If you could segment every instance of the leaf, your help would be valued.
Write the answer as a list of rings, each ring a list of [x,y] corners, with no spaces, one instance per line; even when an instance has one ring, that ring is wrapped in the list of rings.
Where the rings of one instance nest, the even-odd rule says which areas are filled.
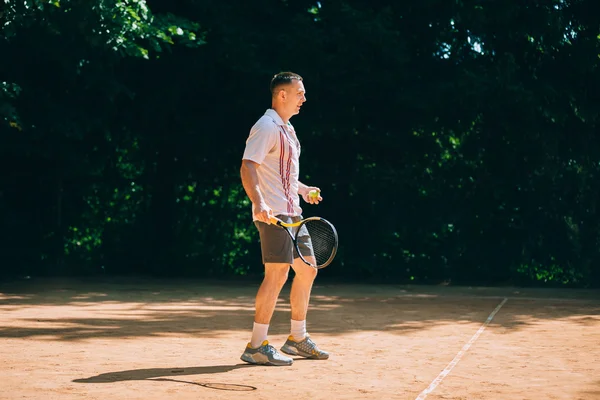
[[[22,131],[22,127],[16,122],[14,121],[10,121],[9,123],[10,127],[14,128],[20,131]]]
[[[138,46],[138,49],[139,53],[143,58],[148,59],[149,57],[148,58],[149,53],[148,50],[142,47]]]

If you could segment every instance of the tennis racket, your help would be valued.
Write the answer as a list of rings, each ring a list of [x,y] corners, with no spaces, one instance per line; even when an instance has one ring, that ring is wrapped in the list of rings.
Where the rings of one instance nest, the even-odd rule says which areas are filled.
[[[271,222],[283,228],[289,235],[299,256],[304,263],[314,268],[319,269],[324,268],[331,264],[337,252],[338,244],[338,236],[335,227],[328,221],[319,217],[310,217],[294,223],[286,223],[274,217],[271,217]],[[307,259],[301,252],[299,248],[298,241],[299,237],[309,234],[312,245],[314,258]],[[294,227],[294,233],[291,232]]]

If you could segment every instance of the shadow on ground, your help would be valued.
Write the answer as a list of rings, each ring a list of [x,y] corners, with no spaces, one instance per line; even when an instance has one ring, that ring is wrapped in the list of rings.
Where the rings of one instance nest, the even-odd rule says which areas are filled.
[[[157,281],[93,282],[49,280],[51,281],[0,285],[0,338],[46,337],[50,340],[81,340],[100,337],[143,337],[175,334],[179,336],[216,337],[224,331],[248,330],[252,323],[254,298],[257,284],[242,285],[219,282],[161,282]],[[511,288],[470,288],[385,285],[320,285],[314,287],[308,318],[311,332],[338,335],[359,331],[385,331],[397,334],[405,334],[445,324],[481,324],[504,297],[510,298],[501,311],[503,315],[502,324],[493,321],[489,328],[519,329],[540,320],[565,319],[587,326],[600,324],[600,295],[598,291],[546,290],[526,290]],[[286,328],[289,323],[289,283],[284,289],[272,324],[277,330],[277,323]],[[55,307],[50,317],[44,317],[45,312],[37,312],[38,307]]]
[[[581,396],[585,398],[587,398],[600,399],[600,381],[598,381],[594,383],[595,389],[591,390],[586,390],[581,392]]]
[[[195,385],[218,390],[241,391],[252,391],[257,389],[255,386],[213,382],[205,383],[180,379],[174,379],[184,376],[191,376],[226,373],[238,369],[255,367],[248,364],[236,364],[234,365],[226,365],[197,367],[175,368],[157,368],[130,370],[111,372],[101,374],[87,378],[76,379],[72,382],[79,383],[89,383],[93,384],[106,383],[112,383],[126,381],[137,381],[141,380],[162,381],[181,383]]]

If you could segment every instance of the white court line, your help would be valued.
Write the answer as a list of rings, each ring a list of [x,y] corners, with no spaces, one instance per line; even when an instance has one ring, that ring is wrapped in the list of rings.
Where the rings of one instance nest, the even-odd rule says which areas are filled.
[[[463,347],[454,358],[446,367],[431,383],[427,388],[420,393],[416,400],[424,400],[442,381],[451,371],[453,369],[470,347],[477,339],[489,324],[500,309],[503,305],[507,302],[508,298],[504,298],[502,302],[498,305],[488,317],[485,322],[474,335]]]

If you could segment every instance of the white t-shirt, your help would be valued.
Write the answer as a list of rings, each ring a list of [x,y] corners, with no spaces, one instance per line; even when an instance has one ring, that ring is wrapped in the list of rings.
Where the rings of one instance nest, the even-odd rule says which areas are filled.
[[[252,127],[246,143],[243,159],[253,161],[260,165],[257,170],[260,189],[266,204],[273,210],[273,215],[299,216],[302,212],[299,201],[298,191],[299,169],[299,160],[301,147],[293,127],[288,121],[286,125],[274,109],[268,109],[262,117]],[[255,206],[253,203],[252,208],[253,220],[255,220]]]

